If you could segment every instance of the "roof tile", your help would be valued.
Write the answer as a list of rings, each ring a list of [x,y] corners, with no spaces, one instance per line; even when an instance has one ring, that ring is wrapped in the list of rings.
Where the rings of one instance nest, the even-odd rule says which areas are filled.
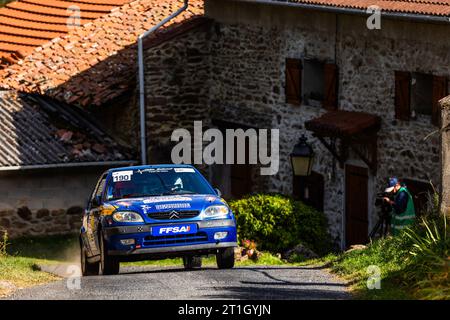
[[[319,5],[346,8],[366,10],[369,6],[378,6],[382,11],[389,12],[404,13],[439,16],[445,16],[450,14],[450,0],[288,0],[289,2]]]
[[[183,0],[139,0],[126,4],[110,14],[102,16],[89,24],[69,31],[67,35],[60,36],[58,43],[49,42],[43,45],[39,52],[35,50],[23,60],[22,66],[17,64],[0,71],[0,78],[4,79],[1,85],[6,88],[13,88],[20,91],[44,93],[60,100],[81,105],[100,105],[134,87],[134,79],[136,72],[137,49],[135,44],[138,36],[159,22],[182,6]],[[203,15],[203,0],[191,0],[189,8],[178,17],[164,26],[157,34],[163,34],[185,22]],[[38,67],[35,63],[36,59],[41,62]]]
[[[16,61],[17,56],[23,56],[27,55],[35,48],[49,40],[65,34],[75,27],[69,23],[74,21],[72,17],[73,11],[69,9],[73,6],[80,8],[80,25],[86,25],[95,19],[109,13],[114,9],[127,3],[133,0],[83,0],[79,1],[43,0],[19,0],[7,4],[6,7],[0,8],[0,43],[8,43],[8,46],[4,45],[0,48],[0,52],[4,56],[8,55],[9,59],[4,59],[0,60],[0,69]],[[45,40],[37,41],[36,38]],[[19,36],[14,39],[10,37]]]

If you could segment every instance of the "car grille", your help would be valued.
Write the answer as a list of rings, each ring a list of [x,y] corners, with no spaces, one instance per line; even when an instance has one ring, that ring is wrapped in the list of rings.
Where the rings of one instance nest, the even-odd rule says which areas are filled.
[[[193,218],[199,215],[201,211],[195,210],[186,211],[182,211],[170,210],[172,211],[158,212],[148,214],[148,217],[152,219],[161,220],[173,220],[182,219]],[[174,211],[176,214],[176,216],[174,216]]]
[[[177,244],[189,244],[193,243],[204,242],[208,240],[208,235],[204,232],[199,232],[194,234],[175,235],[159,236],[149,236],[145,237],[143,242],[144,246],[159,246]]]

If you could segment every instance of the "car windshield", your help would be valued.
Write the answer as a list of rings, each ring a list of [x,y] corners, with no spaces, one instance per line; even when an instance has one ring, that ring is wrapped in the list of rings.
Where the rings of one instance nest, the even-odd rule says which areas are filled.
[[[106,196],[107,200],[138,197],[168,195],[197,194],[213,194],[213,190],[197,172],[192,168],[147,168],[149,169],[127,170],[113,172],[106,189]]]

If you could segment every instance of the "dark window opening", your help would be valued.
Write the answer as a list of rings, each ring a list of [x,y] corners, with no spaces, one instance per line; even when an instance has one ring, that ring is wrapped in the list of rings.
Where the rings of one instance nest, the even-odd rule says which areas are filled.
[[[432,102],[433,82],[433,76],[429,74],[419,73],[413,73],[411,80],[411,109],[414,114],[428,115],[432,115],[432,108],[433,100]]]
[[[304,71],[303,96],[305,104],[312,106],[322,107],[325,95],[325,86],[324,63],[317,60],[304,60]]]
[[[434,192],[431,184],[425,182],[409,179],[403,179],[403,183],[405,184],[407,188],[410,192],[413,198],[416,214],[418,216],[426,211],[430,200]]]

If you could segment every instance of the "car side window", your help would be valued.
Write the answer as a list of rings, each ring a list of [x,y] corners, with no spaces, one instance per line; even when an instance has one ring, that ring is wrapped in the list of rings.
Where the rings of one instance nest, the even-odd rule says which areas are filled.
[[[93,208],[92,207],[92,202],[96,196],[101,196],[106,182],[106,175],[107,174],[103,175],[97,183],[97,184],[93,192],[92,193],[89,203],[89,209]]]

